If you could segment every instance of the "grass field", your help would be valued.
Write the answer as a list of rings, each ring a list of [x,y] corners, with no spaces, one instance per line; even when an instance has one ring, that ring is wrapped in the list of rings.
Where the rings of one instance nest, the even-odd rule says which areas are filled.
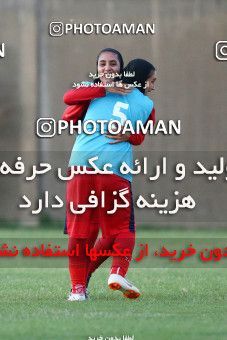
[[[227,339],[227,269],[200,269],[196,268],[168,269],[131,269],[128,276],[142,291],[142,295],[140,299],[133,301],[123,298],[121,293],[112,291],[107,287],[108,269],[104,268],[99,269],[91,280],[90,289],[90,300],[82,303],[65,301],[70,286],[67,269],[2,268],[0,278],[1,284],[0,299],[1,303],[0,316],[0,339],[83,339],[103,337],[103,340],[116,336],[122,339],[123,335],[134,336],[134,340],[165,339]],[[164,231],[151,230],[138,232],[140,237],[203,237],[227,237],[227,232],[221,231],[214,232],[204,231],[182,231],[178,230]],[[0,229],[0,237],[61,237],[61,231],[52,229]]]

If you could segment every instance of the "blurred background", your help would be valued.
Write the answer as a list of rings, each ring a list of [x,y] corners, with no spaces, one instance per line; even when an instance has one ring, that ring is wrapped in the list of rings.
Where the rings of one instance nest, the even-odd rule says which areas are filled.
[[[41,117],[49,117],[60,119],[65,107],[62,97],[65,91],[72,87],[73,82],[88,80],[88,73],[96,71],[96,57],[101,48],[110,47],[120,50],[126,63],[133,58],[143,58],[152,62],[157,69],[156,91],[150,95],[155,104],[157,119],[181,121],[182,132],[180,136],[175,135],[167,136],[161,134],[154,136],[147,136],[143,144],[135,148],[138,158],[147,154],[157,165],[163,155],[170,159],[169,168],[181,160],[192,167],[194,161],[205,158],[208,164],[214,162],[227,151],[227,117],[226,113],[227,101],[227,61],[218,61],[215,56],[215,45],[217,41],[227,40],[227,0],[144,0],[139,2],[134,0],[89,0],[85,1],[67,0],[21,0],[0,0],[0,43],[5,43],[5,57],[0,59],[0,162],[5,161],[13,167],[19,155],[30,170],[32,164],[38,164],[45,161],[66,171],[67,164],[75,137],[64,134],[50,138],[38,138],[35,132],[36,120]],[[1,225],[5,225],[6,220],[26,225],[38,225],[41,219],[64,224],[64,209],[48,209],[38,216],[31,215],[31,211],[18,208],[18,204],[22,203],[21,198],[25,193],[33,203],[46,189],[53,195],[57,194],[63,198],[65,194],[65,183],[56,179],[56,174],[44,175],[31,182],[25,181],[25,176],[11,175],[0,175],[0,213]],[[203,180],[193,179],[188,172],[188,179],[181,188],[201,199],[201,205],[193,212],[167,217],[155,215],[150,210],[136,211],[138,225],[196,227],[226,227],[226,182],[212,183]],[[49,34],[49,24],[54,21],[68,23],[155,23],[155,35],[76,35],[70,34],[54,37]],[[155,183],[148,183],[142,178],[134,178],[135,197],[142,193],[153,190],[169,194],[177,185],[171,178]]]

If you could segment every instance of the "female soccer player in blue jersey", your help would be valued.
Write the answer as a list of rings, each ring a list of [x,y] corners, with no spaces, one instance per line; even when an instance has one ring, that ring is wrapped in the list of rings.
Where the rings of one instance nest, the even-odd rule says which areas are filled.
[[[88,263],[85,248],[85,242],[89,241],[92,229],[91,225],[95,221],[101,225],[102,231],[104,237],[96,246],[100,248],[103,239],[107,243],[109,248],[118,242],[122,249],[129,248],[131,253],[127,258],[123,257],[118,257],[114,258],[110,277],[108,281],[110,288],[122,290],[125,296],[131,298],[135,298],[139,296],[139,292],[137,288],[129,283],[124,277],[128,268],[135,240],[134,219],[130,184],[131,178],[125,178],[117,170],[117,163],[115,162],[113,175],[98,175],[92,177],[88,175],[77,175],[70,181],[67,190],[67,201],[77,202],[86,201],[94,183],[98,193],[102,190],[107,190],[109,199],[112,191],[124,189],[123,187],[128,189],[128,199],[130,203],[128,208],[118,212],[113,216],[109,216],[101,209],[98,210],[98,217],[94,215],[90,211],[82,216],[72,215],[69,210],[67,213],[67,227],[70,238],[69,249],[79,243],[81,252],[80,256],[75,259],[70,259],[74,272],[74,278],[72,278],[72,273],[70,270],[73,288],[69,300],[85,300],[85,283]],[[87,113],[85,119],[94,118],[92,119],[102,118],[103,114],[101,109],[105,109],[104,117],[110,120],[117,102],[119,112],[119,102],[121,110],[126,110],[125,115],[134,123],[139,117],[145,124],[153,108],[153,102],[142,95],[145,89],[141,88],[141,92],[134,90],[132,92],[119,97],[119,94],[109,94],[104,98],[97,99],[95,103],[91,103]],[[106,151],[105,160],[108,160],[108,155],[111,155],[111,160],[115,159],[118,163],[123,160],[131,161],[131,145],[125,141],[119,145],[110,145],[106,137],[99,134],[94,135],[92,140],[83,135],[79,136],[74,146],[70,161],[70,165],[87,165],[86,159],[98,152],[100,157]],[[153,89],[155,80],[154,67],[149,63],[143,60],[135,60],[128,64],[128,70],[135,71],[135,79],[143,85],[147,82],[148,91]],[[141,110],[142,114],[137,113],[136,109]],[[118,141],[123,136],[117,136]],[[96,268],[90,268],[90,273]],[[109,138],[116,138],[109,135]],[[83,152],[79,156],[78,152]]]

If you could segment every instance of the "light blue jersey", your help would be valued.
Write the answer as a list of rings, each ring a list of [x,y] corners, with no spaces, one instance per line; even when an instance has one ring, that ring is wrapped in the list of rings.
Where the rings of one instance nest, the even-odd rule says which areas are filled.
[[[103,169],[103,165],[107,163],[111,163],[113,173],[126,179],[132,182],[132,175],[128,174],[121,174],[120,169],[122,162],[126,162],[132,169],[133,167],[132,145],[128,142],[122,142],[114,144],[110,144],[110,142],[114,141],[97,131],[91,135],[82,133],[76,138],[71,155],[69,163],[69,166],[79,165],[91,167],[88,162],[88,159],[98,156],[98,160],[94,162],[99,169]],[[137,89],[133,89],[133,91],[125,96],[107,92],[106,96],[92,100],[87,111],[84,121],[91,120],[95,121],[100,120],[118,120],[123,125],[125,120],[130,120],[134,129],[135,129],[137,120],[141,120],[143,124],[145,124],[153,108],[153,104],[152,100],[145,96]]]

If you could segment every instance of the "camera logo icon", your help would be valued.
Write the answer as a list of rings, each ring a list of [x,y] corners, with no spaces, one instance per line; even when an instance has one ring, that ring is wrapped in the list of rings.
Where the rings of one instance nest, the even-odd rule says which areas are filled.
[[[52,118],[39,118],[36,122],[36,133],[38,137],[43,138],[49,138],[53,137],[56,133],[56,123],[54,119]]]
[[[217,60],[222,61],[227,61],[227,41],[218,41],[215,46],[215,56]]]
[[[58,37],[63,35],[64,31],[64,26],[62,22],[51,22],[49,25],[49,33],[51,36]]]

